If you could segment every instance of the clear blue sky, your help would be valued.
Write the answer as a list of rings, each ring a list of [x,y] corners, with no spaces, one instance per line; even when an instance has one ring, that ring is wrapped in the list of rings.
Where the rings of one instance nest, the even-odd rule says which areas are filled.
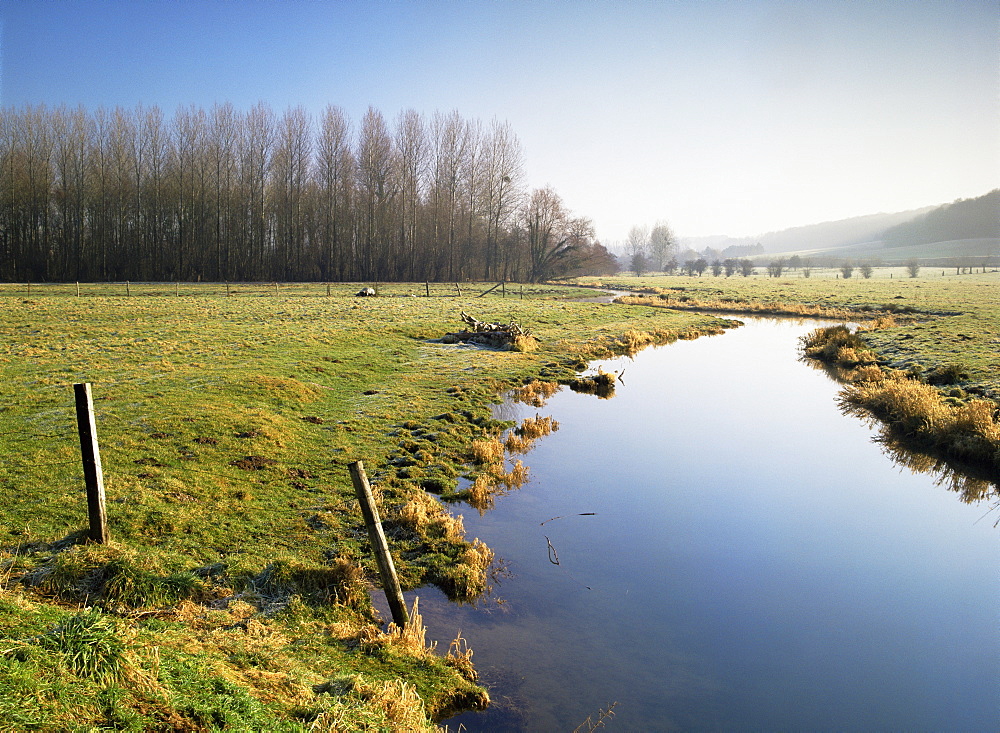
[[[105,106],[159,105],[170,116],[178,105],[230,102],[244,110],[263,99],[279,112],[299,103],[316,116],[329,102],[343,107],[356,123],[371,104],[391,119],[408,107],[425,114],[456,109],[467,118],[508,120],[524,145],[530,184],[551,184],[575,213],[591,217],[604,242],[624,239],[629,227],[667,219],[681,236],[716,234],[745,235],[880,211],[896,211],[980,195],[1000,185],[1000,0],[679,1],[476,1],[454,2],[190,1],[0,0],[0,105],[20,107],[27,104]]]

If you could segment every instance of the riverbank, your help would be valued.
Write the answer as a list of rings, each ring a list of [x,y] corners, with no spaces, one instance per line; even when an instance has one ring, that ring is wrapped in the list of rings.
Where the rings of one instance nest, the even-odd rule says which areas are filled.
[[[358,285],[233,286],[131,284],[126,292],[75,293],[74,286],[0,287],[5,311],[0,445],[10,458],[0,469],[0,483],[9,499],[0,510],[8,535],[0,543],[0,724],[67,728],[111,725],[126,729],[233,727],[246,730],[425,729],[454,709],[485,704],[463,638],[434,652],[416,624],[405,635],[382,630],[366,592],[376,574],[346,466],[363,459],[375,487],[403,586],[437,585],[455,600],[471,600],[488,584],[492,550],[465,534],[461,517],[427,491],[455,500],[473,498],[458,490],[460,476],[473,486],[496,474],[495,461],[475,446],[514,426],[492,419],[489,404],[511,387],[569,381],[593,358],[723,330],[724,320],[667,310],[564,302],[580,289],[529,286],[515,299],[464,289],[462,296],[419,297],[424,285],[381,286],[378,298],[354,298]],[[71,384],[92,383],[107,488],[111,544],[87,545]],[[463,310],[486,322],[517,321],[537,338],[535,351],[496,351],[438,341],[460,327]]]
[[[1000,272],[949,276],[935,273],[914,278],[843,279],[792,277],[654,277],[605,280],[579,279],[577,283],[627,289],[643,294],[619,299],[622,303],[688,310],[737,311],[755,314],[834,318],[862,323],[862,327],[844,343],[818,336],[804,345],[808,355],[841,368],[848,385],[840,398],[844,410],[861,417],[872,416],[885,423],[891,438],[912,449],[970,464],[994,478],[1000,477],[1000,428],[997,423],[1000,393]]]

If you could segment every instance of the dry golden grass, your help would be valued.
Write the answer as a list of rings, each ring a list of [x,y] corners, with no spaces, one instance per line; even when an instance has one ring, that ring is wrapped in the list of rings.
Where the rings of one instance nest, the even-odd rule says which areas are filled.
[[[415,687],[400,679],[369,683],[362,675],[355,675],[347,679],[328,684],[331,691],[337,691],[340,704],[333,709],[320,713],[309,726],[308,730],[320,733],[355,733],[359,731],[404,731],[416,733],[437,733],[437,727],[427,722],[425,706]]]
[[[426,628],[419,610],[419,597],[414,597],[413,603],[408,615],[408,620],[401,629],[394,623],[390,623],[384,635],[386,644],[404,650],[408,655],[418,658],[433,656],[438,642],[428,642],[426,638]]]
[[[537,439],[548,435],[558,430],[559,426],[558,422],[551,417],[542,417],[536,414],[534,418],[531,417],[525,418],[515,432],[521,436],[531,440]]]
[[[482,464],[492,464],[503,460],[504,452],[504,447],[500,440],[496,438],[490,438],[483,440],[474,440],[472,444],[472,452],[475,461]]]
[[[431,537],[443,538],[451,542],[460,542],[464,537],[464,524],[461,515],[453,516],[435,499],[424,492],[416,495],[394,512],[393,518],[396,523],[409,528],[417,533]]]
[[[851,371],[847,376],[849,381],[856,382],[877,382],[883,380],[887,376],[879,366],[872,364],[865,364]]]
[[[896,375],[877,381],[856,382],[846,387],[840,398],[842,408],[850,414],[865,417],[873,415],[887,423],[892,430],[921,444],[958,458],[1000,468],[1000,426],[997,422],[995,403],[983,400],[973,400],[957,405],[945,404],[936,388],[915,380]]]
[[[510,391],[510,397],[514,402],[526,404],[536,407],[542,407],[546,400],[558,391],[561,387],[560,383],[545,381],[534,380]]]
[[[450,642],[445,659],[446,664],[456,669],[467,679],[472,682],[478,681],[478,675],[472,663],[473,651],[468,645],[468,643],[459,630],[455,639]]]

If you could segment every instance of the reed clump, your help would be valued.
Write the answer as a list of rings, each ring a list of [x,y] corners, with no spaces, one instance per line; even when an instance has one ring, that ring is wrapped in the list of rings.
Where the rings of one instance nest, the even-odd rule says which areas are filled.
[[[613,373],[603,371],[600,367],[595,375],[581,377],[574,379],[569,382],[569,388],[575,392],[587,394],[593,394],[602,399],[609,399],[615,395],[615,382],[617,375]]]
[[[551,417],[542,417],[536,414],[535,417],[525,418],[520,425],[507,436],[504,442],[504,446],[509,453],[526,453],[533,447],[534,441],[558,430],[559,426],[558,422]]]
[[[415,534],[432,539],[442,539],[448,542],[459,543],[464,540],[464,523],[461,515],[451,515],[437,500],[425,493],[419,493],[402,505],[390,516],[394,523],[412,530]]]
[[[497,438],[493,437],[482,440],[473,440],[471,448],[474,460],[478,463],[483,464],[490,464],[502,461],[504,454],[504,447],[502,442]]]
[[[830,327],[818,328],[802,337],[801,343],[804,354],[808,357],[817,359],[833,365],[847,368],[876,363],[876,357],[862,338],[844,324]]]
[[[1000,470],[1000,426],[997,421],[997,408],[994,402],[983,400],[973,400],[958,404],[946,404],[933,386],[902,376],[894,375],[878,381],[856,382],[847,386],[840,396],[841,408],[848,414],[865,417],[872,415],[886,423],[893,432],[918,445],[952,457]]]

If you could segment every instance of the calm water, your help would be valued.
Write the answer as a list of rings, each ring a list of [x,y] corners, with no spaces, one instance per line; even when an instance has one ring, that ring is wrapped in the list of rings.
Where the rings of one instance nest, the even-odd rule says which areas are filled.
[[[898,468],[873,441],[871,428],[839,413],[835,401],[838,385],[797,359],[797,338],[817,324],[753,320],[728,334],[645,351],[630,359],[601,362],[606,369],[625,370],[624,383],[610,401],[563,390],[542,407],[506,406],[515,416],[553,415],[561,426],[524,457],[532,479],[482,517],[465,507],[466,528],[502,555],[511,573],[498,584],[492,601],[475,608],[450,605],[432,588],[417,591],[430,633],[444,647],[460,628],[496,703],[490,712],[453,717],[448,726],[473,731],[570,731],[616,702],[607,730],[1000,731],[1000,656],[997,516],[987,503],[968,505],[929,476]]]

